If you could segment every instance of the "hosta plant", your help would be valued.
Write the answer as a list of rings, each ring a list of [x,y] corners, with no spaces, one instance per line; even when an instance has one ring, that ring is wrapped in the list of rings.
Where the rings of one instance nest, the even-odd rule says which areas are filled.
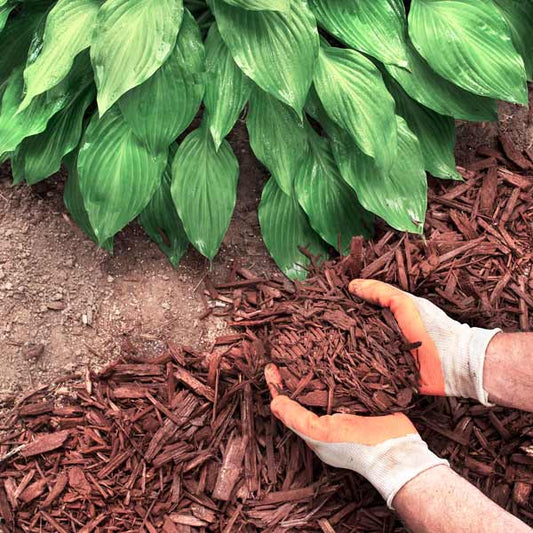
[[[370,236],[376,215],[398,230],[422,233],[426,207],[426,172],[443,179],[460,179],[454,163],[455,119],[480,121],[496,119],[498,100],[527,104],[527,79],[533,75],[533,0],[230,0],[0,0],[0,156],[11,161],[15,182],[37,183],[56,173],[63,163],[69,174],[64,201],[73,219],[102,247],[112,250],[114,235],[135,218],[176,266],[189,243],[210,260],[217,254],[235,207],[239,164],[226,138],[241,115],[245,120],[252,150],[271,175],[264,187],[258,213],[264,241],[280,268],[290,277],[304,277],[307,259],[298,247],[325,254],[330,247],[345,250],[354,234]]]

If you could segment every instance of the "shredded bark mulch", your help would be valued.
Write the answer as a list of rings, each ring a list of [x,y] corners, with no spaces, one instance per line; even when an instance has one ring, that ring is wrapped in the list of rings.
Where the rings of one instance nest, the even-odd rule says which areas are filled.
[[[237,266],[229,280],[221,285],[205,284],[206,313],[226,315],[238,332],[218,338],[209,352],[172,346],[157,360],[139,360],[125,350],[124,358],[98,374],[87,373],[84,381],[31,391],[20,400],[1,428],[0,446],[0,532],[173,532],[214,531],[396,532],[405,530],[372,487],[356,474],[324,466],[300,440],[273,419],[262,374],[265,361],[275,360],[282,367],[289,394],[319,412],[352,412],[362,414],[406,410],[432,449],[497,503],[533,526],[533,414],[498,407],[488,408],[471,401],[413,396],[416,368],[389,314],[357,301],[346,292],[346,280],[359,275],[388,281],[435,302],[453,316],[484,327],[500,326],[510,330],[532,330],[533,160],[528,153],[519,154],[503,139],[501,152],[483,147],[478,161],[465,172],[465,183],[433,183],[426,227],[426,241],[384,230],[374,242],[354,241],[351,259],[312,267],[310,280],[295,285],[282,278],[267,280]]]
[[[234,284],[239,288],[226,295],[234,297],[230,323],[235,327],[245,328],[249,336],[254,336],[256,349],[254,364],[260,373],[267,362],[277,363],[283,376],[287,394],[307,407],[315,408],[321,415],[337,412],[368,415],[381,415],[406,410],[411,403],[418,380],[418,368],[410,350],[417,347],[406,343],[390,310],[378,308],[352,296],[348,290],[348,283],[360,273],[362,241],[356,238],[353,243],[353,255],[318,265],[317,258],[311,257],[310,275],[305,281],[292,284],[270,281],[254,284],[251,291],[241,291],[242,280],[236,280]],[[208,294],[216,299],[219,290],[232,290],[230,281],[217,290],[208,285]],[[253,280],[253,273],[241,268],[237,273],[241,278]]]

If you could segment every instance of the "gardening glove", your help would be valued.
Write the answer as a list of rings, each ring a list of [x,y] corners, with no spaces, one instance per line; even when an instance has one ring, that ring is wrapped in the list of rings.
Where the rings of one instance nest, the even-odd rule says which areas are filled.
[[[429,395],[452,396],[476,399],[484,405],[491,405],[488,400],[488,395],[483,386],[483,371],[486,349],[493,337],[502,330],[498,329],[488,330],[469,326],[453,320],[428,300],[411,295],[385,283],[373,280],[353,280],[349,286],[349,292],[367,301],[390,309],[407,341],[411,343],[421,343],[418,348],[411,350],[419,365],[420,375],[419,391]]]
[[[279,369],[272,363],[265,368],[265,376],[272,397],[271,412],[290,429],[303,439],[322,461],[331,466],[353,470],[366,478],[380,493],[391,509],[394,497],[405,484],[424,471],[438,465],[448,465],[448,462],[439,458],[430,451],[408,418],[402,414],[374,417],[339,414],[319,417],[282,393],[283,385]]]

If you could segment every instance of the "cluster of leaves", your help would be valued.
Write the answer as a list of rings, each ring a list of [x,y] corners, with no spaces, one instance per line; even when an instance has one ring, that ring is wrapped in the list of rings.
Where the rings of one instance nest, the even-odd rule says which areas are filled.
[[[33,184],[56,173],[63,162],[69,172],[64,201],[73,218],[96,243],[111,250],[114,235],[135,217],[176,266],[189,243],[211,260],[216,255],[234,210],[239,169],[237,160],[226,138],[246,106],[246,123],[252,149],[271,174],[262,194],[258,215],[266,245],[282,270],[291,277],[305,276],[306,259],[297,248],[300,244],[316,254],[330,246],[346,248],[353,234],[371,235],[375,214],[397,229],[422,233],[426,207],[426,171],[439,178],[460,179],[454,164],[455,120],[492,120],[497,116],[497,99],[524,104],[528,101],[526,81],[533,73],[533,0],[374,0],[0,0],[0,158],[11,159],[14,181]],[[201,108],[204,112],[198,128],[188,128]]]

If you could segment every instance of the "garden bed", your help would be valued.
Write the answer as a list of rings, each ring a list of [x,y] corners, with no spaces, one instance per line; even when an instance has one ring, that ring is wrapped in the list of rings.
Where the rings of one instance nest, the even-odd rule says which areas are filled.
[[[148,360],[135,353],[135,345],[125,344],[121,359],[98,374],[88,373],[83,381],[36,389],[20,399],[5,425],[0,447],[0,512],[8,531],[122,531],[137,530],[174,532],[201,531],[402,531],[402,527],[369,484],[355,474],[323,466],[296,436],[276,423],[269,411],[269,400],[262,376],[264,359],[283,357],[279,348],[280,323],[296,330],[306,324],[292,321],[298,306],[303,313],[308,306],[305,287],[294,286],[280,277],[266,278],[235,265],[228,279],[205,283],[203,318],[219,315],[231,321],[235,331],[217,338],[209,351],[170,345],[159,358]],[[532,330],[533,157],[529,152],[516,152],[503,138],[502,151],[486,147],[478,150],[478,157],[465,172],[465,183],[433,183],[425,232],[427,241],[382,229],[372,243],[355,242],[345,274],[385,280],[434,301],[452,315],[485,327],[500,326],[510,330]],[[499,504],[533,525],[533,415],[509,409],[487,408],[467,400],[415,397],[409,413],[430,447]],[[314,408],[335,411],[335,384],[326,376],[290,365],[296,381],[292,391],[299,398],[314,394]],[[325,295],[339,287],[334,281],[320,288]],[[342,331],[346,324],[330,319],[328,325]],[[326,320],[324,308],[312,320]],[[297,357],[298,341],[291,347]]]

